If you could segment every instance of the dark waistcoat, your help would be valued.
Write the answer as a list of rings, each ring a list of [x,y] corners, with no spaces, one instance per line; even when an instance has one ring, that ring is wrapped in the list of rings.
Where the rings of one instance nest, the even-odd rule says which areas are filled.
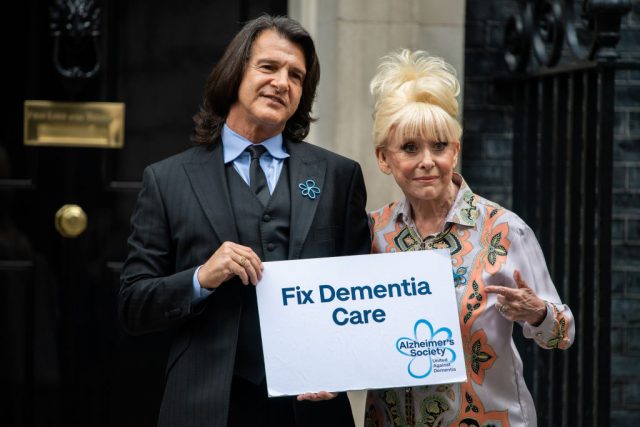
[[[285,160],[278,182],[266,207],[262,204],[233,167],[231,162],[226,165],[227,182],[240,244],[250,247],[264,261],[275,261],[286,260],[288,255],[290,220],[290,192],[288,172],[288,162]],[[249,285],[243,288],[243,302],[234,370],[235,374],[257,384],[264,378],[264,365],[255,290],[255,286]]]

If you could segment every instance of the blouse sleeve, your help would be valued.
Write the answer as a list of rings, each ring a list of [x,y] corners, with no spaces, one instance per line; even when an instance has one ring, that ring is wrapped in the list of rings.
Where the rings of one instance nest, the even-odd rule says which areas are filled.
[[[570,347],[574,341],[575,331],[574,317],[569,307],[561,301],[557,291],[550,277],[542,250],[531,228],[523,223],[524,227],[517,227],[514,240],[509,255],[510,260],[514,268],[520,270],[523,279],[528,284],[538,297],[545,301],[547,309],[546,316],[540,325],[534,326],[524,321],[523,332],[525,337],[534,339],[541,348],[551,349],[555,348],[566,349]]]

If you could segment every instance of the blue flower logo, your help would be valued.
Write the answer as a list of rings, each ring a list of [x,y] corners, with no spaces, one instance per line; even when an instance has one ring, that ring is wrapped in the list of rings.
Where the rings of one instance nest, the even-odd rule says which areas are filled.
[[[314,180],[308,179],[303,183],[299,183],[298,187],[301,189],[301,195],[307,197],[313,200],[320,194],[321,190],[316,184]]]
[[[449,364],[453,363],[456,359],[456,353],[449,347],[454,344],[450,328],[442,327],[435,331],[429,321],[421,319],[415,323],[413,337],[414,338],[404,337],[399,338],[396,343],[396,349],[402,354],[412,358],[408,365],[408,373],[414,378],[421,379],[426,377],[432,373],[434,363],[433,359],[440,363]]]

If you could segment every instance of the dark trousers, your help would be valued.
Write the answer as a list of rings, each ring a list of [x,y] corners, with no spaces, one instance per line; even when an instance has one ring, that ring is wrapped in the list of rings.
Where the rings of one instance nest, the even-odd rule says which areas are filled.
[[[228,427],[353,427],[354,425],[349,403],[346,393],[341,393],[334,399],[321,402],[297,402],[295,396],[268,398],[265,380],[259,386],[234,375],[231,389],[228,422]]]
[[[286,397],[268,398],[267,393],[266,384],[263,380],[259,386],[240,377],[234,376],[231,389],[228,422],[228,427],[246,427],[250,426],[275,427],[296,427],[295,421],[294,406],[295,397]]]

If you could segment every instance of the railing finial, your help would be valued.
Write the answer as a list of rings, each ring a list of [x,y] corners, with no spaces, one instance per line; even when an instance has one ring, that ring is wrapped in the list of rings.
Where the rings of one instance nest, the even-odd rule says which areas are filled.
[[[518,13],[510,17],[506,24],[504,40],[505,60],[510,71],[521,73],[526,71],[528,67],[539,67],[552,68],[560,62],[565,42],[573,56],[579,60],[613,61],[618,57],[616,46],[620,38],[621,19],[631,10],[631,0],[583,0],[579,21],[574,12],[574,0],[524,0]],[[531,62],[531,57],[536,60]]]

